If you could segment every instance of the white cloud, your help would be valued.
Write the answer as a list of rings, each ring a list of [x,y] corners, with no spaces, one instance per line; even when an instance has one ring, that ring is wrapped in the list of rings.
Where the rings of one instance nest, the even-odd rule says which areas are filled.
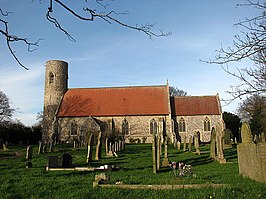
[[[0,90],[2,91],[9,97],[11,106],[19,111],[14,114],[14,118],[19,119],[23,123],[27,125],[31,125],[35,123],[35,119],[38,112],[42,110],[43,98],[43,86],[44,68],[42,64],[37,63],[29,64],[30,71],[22,70],[16,66],[11,69],[4,68],[0,70],[0,74],[2,74],[0,81]]]

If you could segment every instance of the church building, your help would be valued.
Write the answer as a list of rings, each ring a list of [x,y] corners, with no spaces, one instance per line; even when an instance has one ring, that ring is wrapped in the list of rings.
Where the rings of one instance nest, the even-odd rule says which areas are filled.
[[[211,129],[215,127],[218,123],[223,124],[222,116],[222,112],[218,95],[208,96],[196,96],[170,97],[169,92],[169,85],[145,86],[114,87],[106,88],[68,88],[68,65],[65,61],[51,60],[46,62],[45,85],[44,95],[43,140],[49,142],[52,140],[71,142],[75,140],[84,141],[88,133],[97,133],[101,132],[106,137],[112,133],[122,137],[127,142],[135,141],[142,142],[151,143],[153,134],[160,134],[169,137],[172,142],[179,140],[183,142],[196,133],[197,133],[201,142],[209,142],[211,135]]]

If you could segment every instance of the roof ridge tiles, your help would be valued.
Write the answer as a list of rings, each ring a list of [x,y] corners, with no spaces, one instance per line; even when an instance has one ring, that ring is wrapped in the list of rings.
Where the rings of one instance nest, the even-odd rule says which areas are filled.
[[[125,86],[109,87],[97,87],[81,88],[69,88],[68,90],[83,89],[116,89],[131,88],[145,88],[160,87],[165,87],[168,85],[152,85],[148,86]]]

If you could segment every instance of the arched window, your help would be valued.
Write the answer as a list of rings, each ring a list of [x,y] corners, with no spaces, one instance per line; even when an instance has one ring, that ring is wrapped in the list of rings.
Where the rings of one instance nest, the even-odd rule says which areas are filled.
[[[77,135],[78,129],[78,124],[77,126],[76,122],[72,122],[70,125],[70,134],[73,135]]]
[[[210,131],[210,120],[207,116],[204,121],[204,131]]]
[[[184,118],[181,118],[179,121],[178,126],[179,132],[186,132],[186,126]]]
[[[122,123],[122,134],[124,135],[128,135],[129,133],[129,125],[127,120],[125,118]]]
[[[50,84],[54,83],[55,75],[51,72],[50,71],[49,78],[49,84]]]
[[[150,122],[150,134],[157,134],[157,123],[155,119],[152,119]]]

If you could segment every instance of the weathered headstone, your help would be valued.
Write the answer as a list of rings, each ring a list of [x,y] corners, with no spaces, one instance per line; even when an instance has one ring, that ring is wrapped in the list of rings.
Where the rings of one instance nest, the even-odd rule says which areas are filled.
[[[242,176],[248,177],[259,182],[266,182],[266,145],[265,141],[263,142],[255,142],[257,143],[252,142],[252,136],[249,125],[247,122],[243,122],[245,123],[242,123],[241,131],[242,143],[239,143],[237,147],[238,157],[239,174],[244,175]]]
[[[231,139],[232,133],[229,129],[225,129],[223,133],[223,137],[224,147],[227,148],[232,148],[232,143]]]
[[[157,140],[156,145],[156,151],[157,149],[156,153],[157,157],[156,156],[157,166],[157,170],[159,170],[161,166],[161,149],[162,151],[161,144],[161,138],[160,134],[157,134],[156,137],[156,142]]]
[[[94,135],[95,134],[91,133],[88,138],[87,151],[87,163],[91,162],[92,160],[93,147]]]
[[[194,144],[196,151],[197,154],[200,155],[199,140],[198,133],[194,133]]]
[[[186,144],[187,140],[186,142],[186,136],[184,136],[183,149],[183,150],[185,153],[187,149],[186,148]]]
[[[215,128],[212,128],[211,135],[211,139],[210,154],[210,158],[211,158],[215,159],[216,157],[216,132]]]
[[[72,166],[72,162],[73,158],[72,157],[69,153],[65,153],[64,155],[63,153],[62,160],[62,167],[67,168]]]
[[[226,163],[226,159],[224,158],[223,149],[223,133],[222,128],[220,123],[219,122],[216,126],[216,131],[217,129],[216,136],[217,152],[217,156],[216,160],[220,163]]]
[[[33,149],[33,148],[30,144],[27,148],[26,155],[26,160],[28,160],[32,159]]]
[[[192,136],[189,136],[188,150],[189,151],[191,152],[192,148]]]
[[[101,145],[102,147],[101,138],[102,133],[100,131],[98,134],[96,148],[95,156],[95,160],[99,160],[101,157],[101,147],[102,149]]]
[[[252,143],[252,135],[250,127],[248,122],[243,122],[241,128],[241,133],[242,143]]]
[[[157,146],[156,146],[157,144],[156,135],[153,135],[152,146],[152,151],[153,165],[153,173],[156,174],[157,172],[157,148],[156,150]]]
[[[166,144],[164,144],[165,146],[164,158],[162,164],[162,165],[166,167],[167,166],[169,166],[170,162],[168,156],[168,138],[166,135],[164,143]]]
[[[59,162],[59,157],[57,156],[48,156],[47,163],[47,168],[56,168],[60,167]]]
[[[181,148],[181,144],[180,141],[177,141],[177,149],[179,152]]]

